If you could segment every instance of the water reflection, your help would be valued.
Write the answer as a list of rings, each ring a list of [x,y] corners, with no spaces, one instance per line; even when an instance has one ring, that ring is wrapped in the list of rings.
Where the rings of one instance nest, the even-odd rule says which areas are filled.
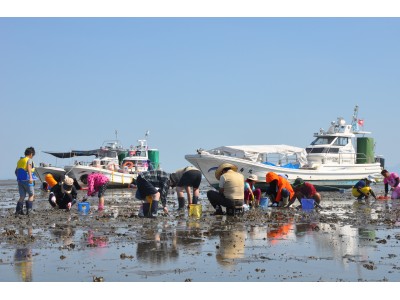
[[[153,224],[149,223],[144,225],[141,231],[139,231],[139,239],[137,243],[137,259],[142,262],[156,264],[160,264],[165,263],[171,261],[176,261],[179,255],[177,244],[177,238],[175,233],[171,230],[168,222],[160,222],[155,228]]]
[[[216,259],[218,264],[226,269],[231,270],[233,269],[240,259],[244,258],[245,254],[245,243],[247,234],[246,229],[243,223],[238,223],[226,224],[222,223],[221,226],[215,227],[218,229],[210,233],[215,234],[219,237],[219,243],[216,254]]]
[[[271,245],[275,245],[279,243],[279,241],[284,240],[289,238],[289,235],[293,229],[293,225],[294,221],[293,217],[285,215],[283,212],[277,211],[272,214],[272,218],[274,221],[273,223],[269,224],[267,234],[267,236],[271,244]]]
[[[61,225],[55,224],[53,229],[51,230],[51,234],[56,237],[57,241],[57,242],[61,243],[65,247],[70,247],[74,245],[73,240],[75,233],[75,231],[71,226],[67,225]]]
[[[31,247],[29,243],[25,243],[24,247],[19,247],[15,250],[14,259],[14,265],[16,273],[21,277],[22,281],[27,282],[33,282],[32,269],[32,265],[33,261],[32,256],[32,251]],[[32,236],[32,228],[28,228],[26,235],[21,227],[19,230],[19,238],[27,239],[29,240]]]

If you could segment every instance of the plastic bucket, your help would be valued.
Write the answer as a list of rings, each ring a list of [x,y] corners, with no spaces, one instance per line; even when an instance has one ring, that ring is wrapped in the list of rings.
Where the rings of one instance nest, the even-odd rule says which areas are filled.
[[[268,208],[269,200],[269,198],[268,197],[264,197],[260,199],[260,204],[259,204],[261,208],[265,209]]]
[[[303,198],[302,200],[301,198],[302,209],[305,210],[310,210],[314,209],[314,199],[309,199]]]
[[[79,202],[78,205],[78,212],[86,215],[87,214],[89,213],[90,209],[90,203],[88,202]]]
[[[189,209],[189,217],[194,217],[198,219],[201,218],[202,214],[202,205],[200,204],[190,204]]]

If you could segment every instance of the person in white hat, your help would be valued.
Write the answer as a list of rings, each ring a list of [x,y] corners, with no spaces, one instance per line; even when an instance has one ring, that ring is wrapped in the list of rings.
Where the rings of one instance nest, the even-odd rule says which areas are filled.
[[[371,182],[376,182],[374,178],[370,175],[367,177],[362,179],[355,184],[352,189],[352,195],[357,198],[358,201],[367,200],[368,200],[370,195],[372,195],[376,201],[376,196],[369,184],[373,183]]]
[[[261,195],[261,189],[255,187],[255,184],[258,180],[258,176],[254,174],[250,174],[247,178],[245,182],[244,199],[244,203],[247,204],[258,206],[260,201]]]
[[[238,168],[234,165],[229,163],[224,163],[219,166],[215,172],[215,176],[218,181],[219,179],[219,191],[211,190],[207,191],[207,197],[211,204],[215,209],[215,215],[223,215],[222,207],[233,209],[238,206],[243,206],[244,200],[244,176],[240,173],[237,172]]]
[[[57,184],[52,187],[50,191],[49,200],[48,198],[50,204],[53,208],[66,209],[68,210],[71,209],[72,205],[76,203],[77,191],[74,185],[74,180],[65,174],[64,179]]]

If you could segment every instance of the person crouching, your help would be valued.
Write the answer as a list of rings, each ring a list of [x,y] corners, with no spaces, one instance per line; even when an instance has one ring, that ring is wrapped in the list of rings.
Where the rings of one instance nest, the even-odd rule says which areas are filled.
[[[215,176],[218,181],[219,179],[219,191],[209,190],[207,193],[207,197],[211,205],[216,209],[214,215],[223,215],[222,207],[225,207],[230,210],[234,209],[239,206],[243,207],[244,199],[244,176],[240,173],[237,172],[238,168],[234,165],[229,163],[224,163],[219,166],[215,172]]]
[[[74,180],[66,175],[63,181],[56,184],[50,189],[49,200],[50,205],[54,208],[65,209],[70,210],[72,206],[76,203],[77,194],[77,190],[73,184]]]

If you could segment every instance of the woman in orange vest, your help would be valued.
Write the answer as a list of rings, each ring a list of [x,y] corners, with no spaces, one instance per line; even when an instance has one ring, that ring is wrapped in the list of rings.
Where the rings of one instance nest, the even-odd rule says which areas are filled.
[[[287,207],[290,201],[295,195],[294,191],[289,181],[285,178],[273,172],[266,173],[266,183],[270,185],[266,193],[271,198],[272,206]]]

